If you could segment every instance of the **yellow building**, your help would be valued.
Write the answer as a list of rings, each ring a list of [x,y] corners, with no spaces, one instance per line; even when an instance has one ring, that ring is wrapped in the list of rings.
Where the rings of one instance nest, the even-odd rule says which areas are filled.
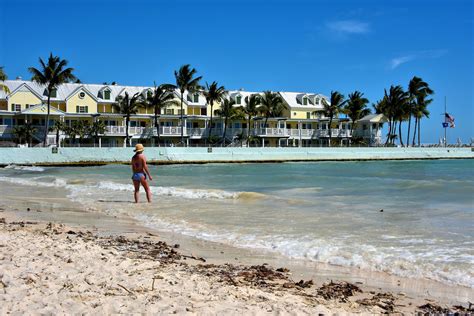
[[[130,145],[140,142],[149,145],[172,146],[183,144],[190,146],[209,145],[208,141],[223,144],[222,140],[225,132],[225,144],[246,145],[262,146],[317,146],[326,144],[330,133],[336,141],[342,143],[350,139],[350,125],[347,119],[334,118],[334,123],[331,130],[327,124],[328,120],[324,115],[324,102],[328,102],[327,97],[319,94],[283,92],[278,92],[284,104],[284,109],[279,117],[265,117],[264,113],[258,113],[249,120],[244,114],[227,120],[225,125],[225,118],[216,116],[215,112],[220,109],[220,103],[214,104],[213,109],[212,130],[210,122],[211,108],[201,92],[183,95],[183,113],[181,113],[180,101],[181,97],[179,90],[173,92],[177,104],[157,112],[158,129],[154,124],[155,116],[153,108],[141,106],[131,115],[128,130]],[[77,144],[80,137],[82,146],[125,146],[127,130],[125,117],[118,107],[117,100],[125,95],[145,97],[152,91],[152,87],[68,83],[60,86],[52,93],[49,126],[53,127],[48,134],[47,144],[73,146]],[[3,83],[9,88],[9,92],[0,91],[0,144],[8,145],[17,139],[14,128],[29,123],[35,129],[33,145],[42,141],[45,130],[45,121],[47,110],[47,92],[44,86],[31,81],[15,80],[8,80]],[[235,102],[234,108],[244,107],[248,96],[262,93],[238,90],[228,92],[228,97]],[[84,131],[84,126],[89,127],[97,123],[102,121],[106,128],[96,136]],[[55,129],[56,122],[61,122],[63,127],[59,130]],[[378,126],[373,127],[378,132]]]

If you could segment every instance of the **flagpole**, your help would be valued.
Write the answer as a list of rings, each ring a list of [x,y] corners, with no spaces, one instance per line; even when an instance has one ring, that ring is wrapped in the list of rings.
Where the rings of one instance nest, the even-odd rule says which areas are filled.
[[[446,148],[447,146],[447,128],[445,125],[444,130],[444,142]],[[445,95],[445,107],[444,105],[445,110],[444,114],[445,118],[445,124],[446,122],[446,118],[447,108],[447,104],[446,106],[447,102],[447,98]]]

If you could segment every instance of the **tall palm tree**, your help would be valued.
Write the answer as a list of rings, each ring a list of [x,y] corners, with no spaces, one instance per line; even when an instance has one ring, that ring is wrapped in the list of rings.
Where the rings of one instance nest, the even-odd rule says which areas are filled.
[[[123,114],[126,120],[126,132],[125,147],[130,145],[129,131],[129,127],[131,115],[136,114],[138,111],[139,107],[143,106],[143,101],[142,96],[139,91],[132,96],[129,96],[128,92],[125,92],[123,96],[118,96],[116,100],[117,103],[113,105],[118,111],[119,113]]]
[[[144,103],[146,107],[152,107],[154,112],[154,127],[156,128],[157,134],[156,141],[159,147],[160,144],[160,130],[159,117],[161,110],[174,105],[178,105],[178,102],[174,98],[173,90],[175,86],[168,84],[162,84],[158,86],[155,85],[153,91],[147,94]]]
[[[388,118],[389,122],[389,132],[386,144],[391,143],[393,146],[396,136],[396,131],[397,121],[401,123],[405,115],[406,111],[405,111],[408,101],[408,92],[404,91],[400,85],[394,86],[392,84],[388,94],[385,88],[384,95],[384,101],[383,114]],[[399,129],[400,136],[401,138],[401,129]]]
[[[337,91],[331,91],[331,95],[329,104],[323,97],[322,101],[324,109],[325,116],[329,117],[329,147],[331,146],[332,136],[332,123],[334,116],[336,116],[342,111],[344,107],[348,100],[344,100],[344,95]]]
[[[213,111],[214,102],[217,102],[222,103],[222,102],[227,95],[227,91],[226,91],[224,86],[218,86],[218,83],[215,81],[213,81],[210,86],[206,81],[206,86],[207,88],[203,93],[206,99],[207,104],[209,104],[211,108],[210,119],[208,137],[208,142],[211,136],[212,127]]]
[[[358,120],[367,115],[371,112],[367,105],[369,101],[367,98],[363,97],[364,94],[358,91],[349,94],[347,103],[344,109],[344,111],[352,121],[350,132],[351,136],[355,125]]]
[[[216,115],[217,115],[224,118],[224,130],[223,134],[222,139],[223,144],[225,145],[226,139],[226,135],[227,123],[229,119],[233,119],[233,118],[236,114],[237,110],[238,109],[234,107],[235,103],[235,99],[224,99],[221,105],[220,109],[216,110]]]
[[[74,68],[66,68],[68,61],[61,58],[50,53],[50,55],[46,64],[40,57],[39,60],[41,68],[39,70],[33,67],[27,68],[32,74],[32,78],[31,80],[40,84],[46,86],[47,98],[47,112],[43,145],[46,146],[47,137],[49,129],[50,104],[50,100],[53,93],[62,84],[73,81],[77,79],[73,74]]]
[[[429,86],[426,82],[424,82],[421,78],[414,76],[409,83],[408,89],[410,105],[409,122],[408,129],[407,142],[407,146],[409,145],[410,131],[411,120],[411,116],[415,116],[415,125],[412,146],[416,145],[415,144],[415,140],[417,125],[419,127],[418,120],[419,113],[427,112],[426,107],[424,104],[428,95],[432,95],[434,92]],[[419,99],[421,100],[421,104],[417,104]],[[430,100],[428,104],[432,102]],[[422,108],[425,107],[425,109]]]
[[[0,68],[0,90],[2,90],[6,93],[9,93],[10,91],[8,87],[4,84],[4,81],[8,79],[8,77],[4,71],[4,67],[2,65]]]
[[[246,105],[242,107],[242,111],[247,115],[247,136],[246,134],[247,147],[251,144],[249,144],[251,132],[251,121],[252,117],[256,115],[258,112],[257,108],[260,103],[260,96],[257,94],[251,94],[250,96],[246,96],[244,100]]]
[[[418,147],[422,146],[421,145],[421,120],[424,116],[425,117],[429,118],[429,114],[430,114],[429,110],[427,108],[428,105],[432,103],[433,99],[427,99],[427,95],[423,94],[422,94],[417,97],[417,103],[416,110],[414,114],[416,120],[418,132],[417,134],[418,138]],[[414,145],[414,138],[413,140],[413,147]]]
[[[258,111],[262,113],[265,117],[264,126],[265,128],[267,126],[267,122],[269,117],[275,117],[281,114],[286,106],[282,98],[278,93],[270,91],[264,91],[262,95],[258,97],[259,104]]]
[[[181,112],[180,116],[181,126],[181,144],[184,144],[184,134],[183,105],[183,100],[184,92],[188,90],[188,93],[193,93],[201,89],[199,82],[202,78],[202,76],[194,77],[196,75],[197,71],[188,64],[181,66],[179,70],[174,72],[175,77],[176,81],[176,86],[180,92],[180,106]]]

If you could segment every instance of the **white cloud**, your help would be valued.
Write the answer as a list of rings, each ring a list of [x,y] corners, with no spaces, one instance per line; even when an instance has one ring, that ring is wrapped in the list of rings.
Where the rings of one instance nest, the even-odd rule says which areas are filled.
[[[390,63],[391,69],[394,69],[403,64],[413,60],[415,59],[415,56],[413,55],[408,55],[406,56],[402,56],[391,59]]]
[[[396,68],[401,65],[417,59],[436,59],[441,57],[445,55],[448,51],[444,49],[439,49],[435,50],[429,50],[414,52],[414,53],[396,57],[391,59],[389,64],[392,70]]]
[[[334,21],[326,23],[326,27],[332,31],[341,34],[364,34],[370,32],[370,27],[369,23],[359,21],[355,20],[341,20],[337,21]]]

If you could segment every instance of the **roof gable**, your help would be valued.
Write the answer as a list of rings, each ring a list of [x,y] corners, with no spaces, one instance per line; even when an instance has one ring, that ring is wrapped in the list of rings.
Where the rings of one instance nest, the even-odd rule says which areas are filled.
[[[42,104],[38,104],[30,107],[27,109],[21,112],[23,114],[47,114],[47,105]],[[66,113],[53,107],[50,107],[50,115],[65,115]]]

